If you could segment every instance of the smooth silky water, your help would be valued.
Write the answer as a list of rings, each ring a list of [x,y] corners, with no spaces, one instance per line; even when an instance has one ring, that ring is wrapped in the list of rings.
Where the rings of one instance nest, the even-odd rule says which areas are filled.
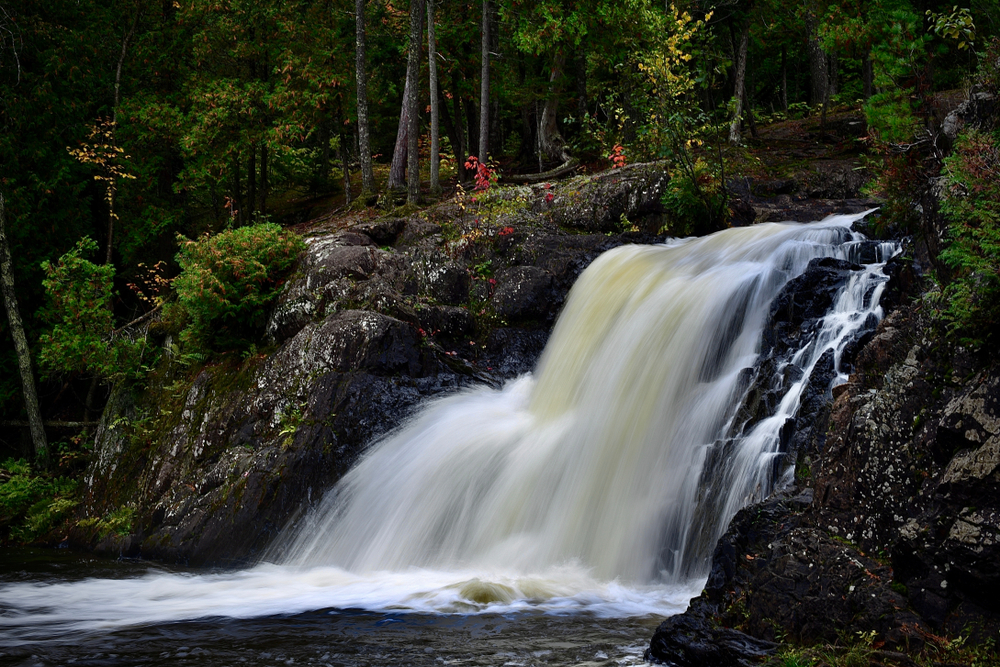
[[[826,350],[838,356],[860,327],[882,316],[877,301],[886,279],[880,267],[896,247],[879,246],[878,261],[855,272],[815,337],[787,361],[804,371],[802,379],[787,386],[775,414],[746,429],[736,421],[748,369],[755,368],[770,303],[817,256],[857,260],[862,237],[849,229],[862,215],[832,217],[814,224],[764,224],[656,246],[627,246],[604,253],[579,277],[534,373],[508,382],[500,391],[482,387],[438,399],[381,441],[302,519],[287,529],[258,566],[234,572],[185,572],[137,562],[114,565],[89,557],[8,551],[0,580],[0,660],[20,664],[269,664],[383,665],[388,664],[638,664],[653,627],[665,616],[681,611],[703,586],[713,545],[737,509],[770,493],[782,477],[779,431],[795,412],[810,371]],[[725,461],[704,476],[706,459],[727,442]]]

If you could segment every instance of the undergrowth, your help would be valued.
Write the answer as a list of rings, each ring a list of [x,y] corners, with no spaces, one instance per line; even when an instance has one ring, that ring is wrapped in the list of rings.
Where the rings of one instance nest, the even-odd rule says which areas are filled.
[[[945,180],[945,190],[940,209],[947,222],[947,239],[940,259],[955,272],[952,278],[943,288],[940,314],[951,335],[964,345],[990,350],[997,341],[1000,324],[1000,130],[984,119],[985,125],[965,131],[959,138],[952,155],[945,159],[942,174]],[[979,79],[988,92],[995,94],[1000,90],[1000,37],[993,40],[984,60]]]
[[[0,539],[17,543],[30,543],[50,532],[68,519],[79,502],[77,495],[79,484],[77,480],[36,470],[25,459],[8,459],[0,464]]]
[[[962,344],[979,347],[995,342],[1000,324],[1000,133],[990,133],[973,130],[965,134],[960,140],[953,155],[946,159],[944,172],[949,186],[940,207],[948,222],[947,244],[940,258],[955,271],[955,278],[944,288],[941,314],[950,331]]]
[[[836,642],[804,647],[785,644],[767,664],[768,667],[867,667],[874,664],[913,667],[939,667],[943,665],[977,667],[1000,667],[1000,656],[995,638],[988,638],[980,643],[971,642],[966,635],[950,638],[927,635],[924,647],[919,653],[905,654],[885,649],[882,642],[878,641],[873,630],[852,635],[844,634]]]

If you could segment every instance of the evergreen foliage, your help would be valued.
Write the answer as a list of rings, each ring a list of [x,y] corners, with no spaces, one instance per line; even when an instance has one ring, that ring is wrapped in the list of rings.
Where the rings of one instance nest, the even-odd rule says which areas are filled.
[[[24,459],[8,459],[0,463],[0,537],[4,534],[16,542],[30,542],[49,531],[66,518],[78,503],[75,497],[78,481],[63,477],[55,477],[36,472]]]
[[[125,337],[117,337],[112,341],[114,325],[113,302],[113,282],[116,269],[110,265],[97,265],[86,257],[97,250],[96,242],[85,236],[76,246],[53,263],[42,262],[47,302],[41,317],[49,325],[40,338],[39,358],[43,372],[88,374],[108,380],[137,377],[142,371],[141,363],[145,340],[133,341]]]
[[[176,257],[182,272],[172,281],[177,293],[177,307],[170,310],[174,322],[181,325],[180,338],[182,342],[195,348],[210,346],[215,343],[222,347],[239,346],[247,342],[246,336],[263,326],[267,308],[277,296],[285,274],[305,245],[300,238],[272,223],[262,223],[222,232],[213,236],[207,234],[194,241],[179,235],[180,250]]]
[[[942,205],[942,211],[948,220],[948,243],[941,256],[945,263],[957,272],[955,279],[945,287],[943,315],[951,330],[962,343],[976,347],[990,346],[996,342],[1000,326],[1000,133],[973,130],[966,133],[959,141],[952,156],[945,160],[944,174],[948,184],[947,193]]]

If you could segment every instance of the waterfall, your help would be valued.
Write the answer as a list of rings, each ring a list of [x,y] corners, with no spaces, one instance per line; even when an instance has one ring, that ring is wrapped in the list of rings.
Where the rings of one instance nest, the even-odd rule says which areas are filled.
[[[838,365],[845,345],[882,316],[877,301],[887,279],[880,268],[896,246],[871,244],[849,228],[861,215],[837,216],[813,224],[763,224],[655,246],[625,246],[603,254],[578,278],[535,372],[509,382],[500,390],[478,388],[436,400],[372,447],[311,513],[277,540],[267,562],[242,572],[203,574],[154,573],[132,578],[0,585],[0,630],[15,643],[72,631],[214,616],[245,617],[293,613],[328,608],[458,613],[533,610],[616,616],[677,613],[701,589],[715,542],[739,507],[766,496],[790,469],[782,454],[783,430],[795,414],[814,367],[831,354]],[[751,374],[765,374],[762,344],[772,303],[787,283],[804,272],[811,261],[824,256],[867,263],[852,273],[825,319],[780,361],[781,379],[772,411],[752,421],[740,416]]]
[[[803,370],[802,379],[788,387],[775,413],[738,438],[721,474],[728,482],[713,517],[698,512],[699,486],[707,453],[731,428],[742,395],[738,378],[756,363],[770,303],[788,281],[803,272],[812,258],[856,256],[860,236],[849,230],[857,216],[837,216],[816,224],[763,224],[657,246],[626,246],[605,253],[582,274],[571,293],[534,374],[509,382],[502,390],[476,389],[436,401],[405,425],[376,444],[326,497],[317,511],[280,545],[286,565],[333,566],[356,572],[397,571],[415,568],[535,573],[576,562],[600,579],[642,584],[657,582],[672,584],[707,575],[708,555],[729,519],[741,506],[770,492],[782,426],[794,412],[812,367],[828,348],[838,355],[855,328],[880,313],[872,287],[887,280],[875,264],[852,278],[819,335],[790,361]]]

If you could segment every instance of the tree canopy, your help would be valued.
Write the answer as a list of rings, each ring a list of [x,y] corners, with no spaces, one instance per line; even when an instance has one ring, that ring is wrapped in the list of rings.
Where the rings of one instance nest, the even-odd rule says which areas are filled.
[[[361,191],[361,135],[369,136],[378,192],[385,188],[387,168],[396,148],[409,55],[416,68],[416,145],[426,163],[431,108],[426,36],[416,40],[410,5],[381,0],[158,0],[0,1],[0,193],[4,194],[14,276],[28,337],[35,344],[53,335],[45,285],[66,253],[102,281],[100,300],[113,310],[113,320],[100,321],[104,330],[141,316],[150,306],[127,287],[159,261],[177,274],[177,240],[254,224],[299,220],[307,202]],[[463,166],[485,132],[490,154],[477,156],[507,176],[545,172],[570,156],[591,168],[644,159],[669,158],[672,172],[687,177],[710,209],[717,203],[710,191],[698,191],[709,168],[692,152],[703,136],[731,123],[738,142],[743,118],[867,100],[873,136],[885,143],[907,143],[923,122],[922,93],[960,85],[976,66],[977,48],[1000,28],[1000,9],[991,0],[974,0],[962,8],[933,0],[682,0],[672,2],[594,0],[437,0],[433,14],[436,47],[436,102],[441,125],[442,185],[472,176]],[[24,416],[10,328],[0,319],[0,419]],[[487,99],[480,99],[482,49],[490,57]],[[93,371],[94,361],[81,357],[70,364],[81,376]],[[81,264],[83,248],[108,266]],[[359,118],[358,93],[363,81],[368,107]],[[736,76],[738,59],[745,58],[745,76]],[[372,195],[358,205],[375,205]]]

